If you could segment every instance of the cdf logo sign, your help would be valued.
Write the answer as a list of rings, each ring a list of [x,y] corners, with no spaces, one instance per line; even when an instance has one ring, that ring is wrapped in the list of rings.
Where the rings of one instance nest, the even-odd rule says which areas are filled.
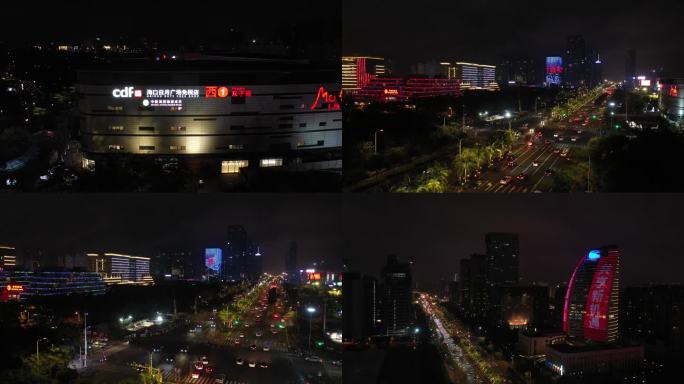
[[[142,90],[137,89],[133,89],[135,88],[131,86],[120,89],[114,89],[112,93],[113,97],[118,98],[129,98],[133,97],[138,98],[142,98]]]
[[[322,85],[319,89],[315,102],[311,105],[310,109],[313,110],[320,109],[337,110],[341,109],[339,101],[337,96],[326,91]]]

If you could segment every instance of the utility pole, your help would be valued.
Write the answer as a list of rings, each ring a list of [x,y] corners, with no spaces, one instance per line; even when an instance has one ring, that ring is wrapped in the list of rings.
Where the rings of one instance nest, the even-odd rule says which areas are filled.
[[[464,130],[466,126],[465,120],[466,116],[465,108],[465,104],[463,104],[462,107],[462,130]]]
[[[84,311],[84,356],[83,367],[87,367],[87,354],[88,350],[87,337],[87,317],[88,313]]]
[[[587,177],[587,181],[588,187],[587,185],[588,192],[591,192],[590,176],[591,170],[591,156],[589,153],[588,158],[588,166]]]

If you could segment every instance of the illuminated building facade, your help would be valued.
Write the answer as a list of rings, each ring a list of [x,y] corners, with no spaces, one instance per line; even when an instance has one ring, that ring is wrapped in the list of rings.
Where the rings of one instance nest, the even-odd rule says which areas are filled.
[[[339,72],[314,68],[299,62],[258,59],[212,58],[133,64],[132,62],[109,63],[106,69],[86,69],[79,71],[77,89],[79,100],[81,142],[85,153],[97,165],[97,159],[118,154],[125,154],[159,158],[172,157],[213,166],[217,173],[238,173],[244,166],[257,169],[275,167],[289,171],[341,169],[342,123],[339,97],[341,92]]]
[[[36,296],[53,296],[79,294],[84,295],[100,295],[105,293],[106,289],[105,283],[101,274],[94,272],[70,271],[42,271],[38,272],[16,271],[4,271],[0,273],[0,300],[23,299]]]
[[[150,274],[150,258],[116,253],[87,253],[88,261],[88,270],[92,272],[100,273],[107,284],[129,284],[146,285],[153,284],[153,280]]]
[[[556,56],[551,57],[546,57],[546,75],[545,79],[546,85],[551,86],[559,86],[562,84],[563,68],[563,61],[562,57]]]
[[[222,271],[222,249],[218,248],[206,248],[205,251],[205,267],[208,274],[215,276],[220,275]]]
[[[457,79],[431,78],[414,77],[408,78],[392,78],[385,77],[371,79],[364,88],[355,94],[360,99],[383,102],[405,102],[413,99],[424,98],[452,96],[460,96],[460,87]]]
[[[619,250],[614,246],[608,246],[589,251],[579,262],[570,279],[564,304],[563,329],[571,340],[590,341],[608,343],[616,342],[618,336],[619,298]]]
[[[354,93],[362,89],[373,79],[379,76],[384,76],[387,72],[384,59],[377,57],[353,56],[342,56],[342,88],[344,92]]]
[[[440,62],[442,76],[448,79],[458,79],[461,90],[498,90],[499,88],[496,79],[496,66],[463,62]]]
[[[6,245],[0,245],[0,271],[8,269],[12,269],[16,267],[17,263],[16,254],[16,249],[14,246]]]
[[[673,122],[680,122],[684,120],[684,79],[680,78],[678,79],[671,78],[667,79],[662,79],[658,82],[659,102],[659,108],[664,117]]]

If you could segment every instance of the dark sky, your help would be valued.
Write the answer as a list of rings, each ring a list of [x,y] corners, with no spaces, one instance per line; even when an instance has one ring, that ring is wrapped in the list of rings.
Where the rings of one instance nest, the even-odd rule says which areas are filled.
[[[459,260],[472,254],[485,252],[484,235],[488,232],[516,232],[520,234],[520,274],[524,281],[542,281],[551,284],[567,280],[580,258],[591,248],[611,244],[617,244],[621,250],[622,279],[627,284],[639,284],[649,282],[684,282],[683,236],[684,232],[684,195],[674,196],[662,195],[572,194],[523,195],[468,194],[464,195],[349,195],[345,201],[345,254],[351,268],[377,274],[386,261],[386,255],[393,253],[406,262],[410,256],[415,260],[414,275],[417,282],[424,285],[441,278],[451,279],[458,270]]]
[[[320,259],[341,266],[340,195],[317,195],[253,194],[249,195],[115,194],[60,195],[56,194],[27,194],[23,195],[0,195],[0,243],[14,243],[22,247],[42,248],[53,255],[63,251],[114,251],[149,256],[161,249],[200,249],[223,244],[226,238],[227,225],[243,224],[250,237],[261,244],[265,270],[274,272],[284,270],[284,255],[288,248],[290,239],[298,242],[298,262],[307,264]]]
[[[28,39],[57,40],[64,38],[82,39],[102,35],[118,36],[123,35],[159,37],[202,37],[222,33],[232,27],[250,33],[269,31],[280,26],[315,22],[324,26],[331,23],[339,25],[341,10],[340,1],[301,0],[294,3],[273,0],[259,1],[193,0],[186,1],[170,0],[119,0],[115,1],[75,0],[48,1],[43,0],[3,1],[3,19],[0,25],[0,40]]]
[[[684,2],[677,0],[628,1],[606,0],[543,1],[539,0],[478,0],[474,1],[412,0],[397,0],[389,2],[377,0],[345,0],[343,12],[343,53],[383,56],[392,59],[400,70],[416,62],[428,60],[460,60],[496,64],[500,57],[513,53],[527,54],[540,59],[548,55],[561,54],[564,50],[567,35],[580,34],[584,36],[589,47],[600,51],[604,64],[604,76],[621,80],[624,74],[626,50],[633,47],[637,50],[637,67],[640,72],[661,66],[671,74],[684,74],[684,34],[681,30],[681,16],[684,12]]]

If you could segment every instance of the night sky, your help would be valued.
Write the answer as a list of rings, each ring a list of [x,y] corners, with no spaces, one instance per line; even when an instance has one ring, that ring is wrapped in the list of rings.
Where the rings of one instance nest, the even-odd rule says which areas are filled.
[[[409,0],[382,1],[378,0],[345,0],[343,12],[343,53],[381,56],[392,59],[399,72],[407,70],[412,63],[430,60],[458,60],[497,64],[501,57],[511,54],[527,54],[538,59],[563,53],[567,35],[580,34],[584,36],[588,46],[599,51],[603,60],[605,77],[620,80],[624,78],[626,50],[630,48],[637,49],[637,69],[643,72],[659,66],[672,75],[684,75],[684,34],[681,30],[681,16],[684,12],[684,2],[673,0],[630,1],[604,0],[543,1],[537,0],[479,0],[475,1]]]
[[[81,195],[25,194],[25,195],[0,195],[0,243],[12,243],[22,247],[39,248],[51,255],[59,255],[63,252],[93,251],[116,251],[149,257],[162,249],[202,249],[206,247],[220,246],[226,241],[227,225],[242,224],[250,237],[261,245],[265,271],[279,272],[284,270],[284,258],[291,239],[298,242],[298,261],[300,265],[322,260],[339,268],[341,263],[340,195],[308,195],[262,194],[240,195],[129,194],[93,194]]]
[[[88,0],[64,0],[60,1],[25,0],[3,2],[3,21],[0,25],[0,41],[22,39],[26,41],[37,39],[44,41],[67,39],[79,40],[99,36],[123,36],[161,38],[200,38],[224,33],[232,28],[248,33],[264,33],[283,26],[305,23],[320,23],[321,33],[331,33],[324,27],[334,24],[337,34],[332,40],[339,37],[341,6],[339,1],[302,0],[295,3],[271,0],[265,1],[237,1],[203,0],[180,1],[174,0],[119,0],[111,2]]]
[[[655,194],[646,195],[590,194],[512,195],[477,194],[460,195],[351,195],[346,198],[344,207],[345,255],[351,269],[369,272],[377,276],[389,253],[395,253],[402,261],[414,258],[414,278],[421,287],[443,278],[450,280],[459,267],[459,260],[472,254],[485,252],[484,236],[488,232],[516,232],[520,234],[520,275],[526,283],[539,280],[551,284],[568,280],[579,259],[591,248],[611,244],[619,245],[621,252],[622,279],[625,284],[638,284],[652,282],[684,282],[683,234],[684,230],[684,195],[674,196]]]

